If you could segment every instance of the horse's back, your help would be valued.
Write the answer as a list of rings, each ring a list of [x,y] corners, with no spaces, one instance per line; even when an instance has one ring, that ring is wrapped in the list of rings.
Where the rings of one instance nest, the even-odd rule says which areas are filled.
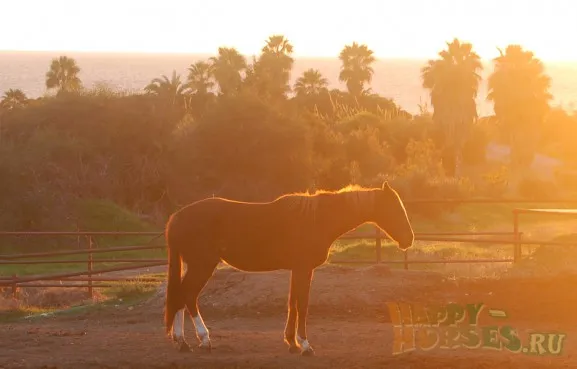
[[[170,229],[183,254],[187,254],[189,259],[200,258],[218,258],[230,265],[239,269],[251,271],[259,271],[281,269],[290,267],[289,261],[295,257],[296,248],[300,247],[295,241],[303,238],[297,234],[303,230],[291,223],[297,218],[281,204],[275,202],[267,203],[249,203],[232,201],[218,198],[210,198],[192,204],[182,209],[172,217]]]
[[[279,208],[273,203],[254,203],[240,202],[219,198],[209,198],[194,203],[185,207],[175,214],[176,217],[180,218],[189,225],[192,223],[200,224],[204,227],[218,223],[223,226],[232,228],[236,225],[248,226],[253,223],[255,224],[264,221],[273,221],[280,218],[275,213],[275,208]]]

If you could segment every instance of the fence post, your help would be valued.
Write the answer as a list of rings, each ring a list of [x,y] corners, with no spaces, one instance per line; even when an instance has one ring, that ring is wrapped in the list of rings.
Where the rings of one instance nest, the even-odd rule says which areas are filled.
[[[519,261],[520,255],[520,251],[519,223],[519,214],[517,210],[518,209],[513,209],[513,227],[514,239],[513,258],[513,262],[516,263]]]
[[[77,235],[77,248],[80,249],[81,247],[81,236],[79,235]],[[80,232],[80,228],[78,226],[78,222],[76,222],[76,232],[78,233]]]
[[[521,260],[522,258],[522,246],[523,232],[519,232],[518,235],[518,259]]]
[[[376,236],[375,234],[376,240],[376,258],[377,264],[382,262],[382,253],[381,236],[381,232],[379,228],[375,226],[375,228]]]
[[[407,270],[409,269],[408,256],[408,251],[406,250],[403,251],[404,257],[404,269]]]
[[[12,287],[11,285],[12,291],[12,295],[15,300],[17,297],[17,289],[18,291],[17,283],[18,279],[17,274],[13,274],[12,277]]]
[[[89,237],[89,244],[88,265],[88,293],[91,299],[93,298],[93,288],[92,281],[93,261],[93,255],[92,251],[93,245],[92,237],[90,235]]]

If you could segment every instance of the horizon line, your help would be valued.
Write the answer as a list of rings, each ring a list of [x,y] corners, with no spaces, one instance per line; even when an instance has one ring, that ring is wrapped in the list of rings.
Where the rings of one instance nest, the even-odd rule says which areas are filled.
[[[195,56],[204,56],[208,57],[216,55],[218,52],[203,52],[181,51],[157,51],[129,50],[125,51],[113,50],[77,50],[55,49],[45,50],[47,49],[0,49],[0,53],[52,53],[61,55],[66,53],[85,54],[138,54],[162,56],[162,55]],[[438,59],[438,54],[434,58],[423,56],[402,56],[398,55],[394,56],[390,55],[388,56],[373,54],[377,60],[425,60]],[[325,55],[301,55],[294,53],[292,58],[299,59],[338,59],[338,54],[329,56]],[[577,59],[568,59],[550,58],[536,57],[544,63],[566,63],[577,64]],[[239,51],[240,54],[246,57],[256,56],[258,54],[250,53],[244,53]],[[481,62],[492,62],[493,58],[480,57]]]

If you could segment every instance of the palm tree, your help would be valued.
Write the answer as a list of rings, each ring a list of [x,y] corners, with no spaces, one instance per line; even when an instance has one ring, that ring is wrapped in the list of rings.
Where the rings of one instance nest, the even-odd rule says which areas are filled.
[[[240,54],[235,48],[230,48],[220,47],[218,50],[218,57],[211,57],[210,60],[212,67],[214,77],[219,86],[221,94],[225,95],[230,94],[234,94],[238,92],[242,83],[242,79],[241,72],[246,69],[247,66],[245,57]]]
[[[191,65],[188,69],[189,72],[187,81],[186,86],[193,94],[205,95],[213,88],[214,84],[212,77],[213,70],[211,64],[205,61],[198,61]]]
[[[61,56],[52,60],[49,71],[46,74],[46,85],[47,89],[57,89],[57,93],[59,94],[79,91],[82,86],[80,78],[78,76],[80,69],[74,59],[66,56]]]
[[[4,113],[20,108],[27,104],[28,98],[22,90],[18,89],[8,89],[4,94],[0,103],[0,143],[1,145],[2,131],[2,121]]]
[[[270,92],[273,97],[280,98],[290,91],[290,75],[294,62],[292,55],[293,51],[293,45],[282,35],[271,35],[262,50],[260,62],[267,71],[270,87]]]
[[[444,149],[443,164],[447,174],[453,175],[457,173],[463,146],[467,140],[470,127],[477,117],[476,104],[475,100],[481,78],[479,73],[483,68],[478,54],[473,51],[471,43],[461,43],[458,39],[454,39],[451,43],[447,43],[448,48],[439,53],[440,59],[430,60],[421,70],[422,83],[423,87],[430,90],[431,104],[434,110],[433,119],[441,129],[443,136],[443,143]]]
[[[322,76],[319,70],[311,68],[304,72],[302,76],[297,79],[294,86],[294,90],[297,96],[317,95],[324,91],[327,91],[328,84],[328,80]]]
[[[548,92],[550,85],[550,77],[545,74],[544,67],[541,61],[535,57],[531,51],[524,51],[520,45],[509,45],[504,53],[499,49],[500,56],[494,59],[494,70],[488,80],[488,100],[493,102],[496,117],[503,128],[503,132],[508,136],[511,147],[511,162],[514,173],[519,174],[532,162],[539,136],[539,129],[549,108],[549,101],[553,96]]]
[[[273,35],[268,38],[265,45],[262,49],[262,53],[269,53],[283,56],[287,56],[293,54],[293,45],[282,35]]]
[[[0,107],[3,110],[8,111],[16,109],[24,106],[28,101],[26,94],[22,90],[18,89],[8,89],[4,94],[0,103]]]
[[[283,35],[271,35],[267,40],[258,59],[253,57],[253,63],[247,71],[247,77],[244,82],[246,86],[253,89],[258,95],[264,98],[269,98],[274,100],[278,100],[286,97],[286,93],[290,91],[290,73],[295,60],[290,56],[293,52],[293,46]]]
[[[367,45],[360,45],[354,41],[353,44],[345,46],[339,55],[342,65],[339,76],[339,80],[346,83],[347,88],[350,94],[356,97],[361,96],[364,92],[364,84],[371,82],[374,71],[371,65],[376,61],[372,50],[368,49]]]
[[[147,93],[155,95],[164,100],[170,102],[171,105],[180,104],[183,100],[186,87],[180,79],[180,75],[177,75],[174,70],[170,79],[167,76],[163,75],[159,78],[153,79],[144,89]]]

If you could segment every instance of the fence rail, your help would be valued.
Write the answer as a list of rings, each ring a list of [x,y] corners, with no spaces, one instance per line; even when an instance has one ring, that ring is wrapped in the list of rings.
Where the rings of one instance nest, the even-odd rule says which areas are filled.
[[[4,265],[74,264],[86,264],[86,270],[46,275],[8,276],[0,276],[0,288],[10,286],[15,297],[19,287],[77,287],[86,288],[92,297],[93,288],[114,286],[109,282],[129,281],[137,280],[143,283],[153,283],[159,280],[152,278],[138,278],[127,276],[103,277],[101,274],[162,266],[168,264],[166,259],[111,258],[95,259],[93,255],[107,253],[160,249],[164,249],[166,245],[138,245],[98,248],[94,247],[93,237],[102,236],[154,236],[153,240],[164,235],[162,231],[152,232],[117,232],[113,231],[97,232],[75,232],[71,231],[55,232],[27,232],[1,231],[0,237],[47,237],[68,236],[85,237],[88,241],[88,247],[83,249],[65,250],[50,252],[36,252],[21,254],[0,255],[0,267]],[[515,263],[522,257],[521,245],[553,245],[562,246],[574,244],[565,242],[522,240],[519,215],[523,214],[562,215],[570,215],[577,216],[577,209],[532,209],[516,208],[512,210],[513,222],[512,231],[490,232],[424,232],[415,234],[415,241],[457,242],[496,245],[513,245],[512,258],[493,259],[489,258],[479,259],[465,259],[449,260],[445,259],[429,260],[410,259],[408,251],[403,251],[403,260],[382,260],[382,240],[390,238],[376,227],[373,232],[363,232],[353,231],[341,236],[338,240],[370,239],[375,241],[375,257],[369,260],[335,260],[330,262],[348,264],[364,264],[369,263],[402,264],[407,271],[410,264],[456,264],[489,263]],[[426,204],[437,203],[444,204],[483,203],[487,204],[504,203],[577,203],[577,200],[553,200],[539,201],[507,199],[458,199],[442,200],[418,199],[405,202],[409,204]],[[46,258],[73,255],[87,255],[87,259],[42,260]],[[117,263],[126,265],[95,269],[93,265],[102,263]],[[61,283],[39,283],[39,282],[59,281]],[[490,239],[482,238],[491,235]],[[93,282],[108,282],[103,284]]]

